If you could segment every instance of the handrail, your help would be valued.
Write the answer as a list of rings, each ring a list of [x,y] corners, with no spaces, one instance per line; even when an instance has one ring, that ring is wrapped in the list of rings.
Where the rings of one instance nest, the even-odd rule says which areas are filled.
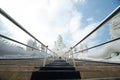
[[[48,48],[49,51],[53,53],[55,54],[53,55],[59,56],[57,54]]]
[[[54,52],[48,48],[49,47],[45,45],[41,42],[34,36],[24,28],[16,21],[14,20],[16,19],[14,19],[3,10],[0,8],[0,12],[3,16],[9,20],[15,25],[26,33],[34,39],[39,43],[44,46],[46,50],[45,51],[41,50],[38,49],[23,43],[13,39],[0,34],[0,36],[4,38],[15,42],[25,46],[29,47],[33,49],[38,50],[42,52],[45,52],[44,57],[43,67],[44,65],[45,67],[47,56],[47,50],[48,50],[53,53],[55,54],[55,52]]]
[[[107,22],[117,14],[120,12],[120,6],[118,6],[112,13],[111,11],[111,15],[110,13],[104,20],[103,18],[103,22],[102,20],[97,27],[89,33],[82,39],[76,44],[72,47],[71,46],[70,51],[69,49],[66,53],[72,52],[71,56],[72,55],[73,56],[73,54],[81,52],[95,48],[99,46],[105,45],[106,44],[120,39],[120,37],[106,42],[96,45],[86,49],[84,49],[80,51],[73,53],[72,50],[78,45],[82,42],[87,38],[101,27],[103,27],[101,26]],[[75,63],[73,59],[73,62],[75,66]],[[66,55],[67,54],[63,54],[62,56]],[[74,58],[74,57],[71,58],[75,59]]]
[[[34,36],[24,28],[16,21],[14,20],[16,19],[14,19],[3,10],[0,8],[0,13],[9,20],[19,28],[22,30],[34,39],[44,46],[51,52],[50,48],[49,50],[48,47],[41,42]],[[53,52],[53,51],[52,50],[52,52]]]
[[[45,56],[43,64],[43,66],[45,66],[47,58],[47,49],[48,49],[47,47],[45,51],[44,51],[36,48],[23,43],[16,40],[8,37],[1,34],[0,33],[0,37],[5,38],[6,39],[17,43],[31,48],[42,52],[45,52]],[[4,60],[5,59],[0,59],[0,60]],[[22,60],[24,59],[23,57]],[[16,60],[18,59],[13,59]],[[30,59],[29,57],[28,59]],[[36,59],[38,59],[37,57]],[[8,59],[7,58],[7,60],[8,60]],[[11,59],[10,58],[10,60],[11,60]]]
[[[30,36],[36,40],[37,41],[44,46],[46,46],[41,42],[29,32],[24,28],[16,21],[14,20],[16,19],[14,19],[3,10],[0,8],[0,13],[9,20],[14,24],[25,32]]]
[[[101,27],[102,27],[102,25],[106,23],[108,21],[119,12],[120,12],[120,6],[119,6],[110,14],[102,21],[101,22],[98,26],[87,35],[81,40],[70,49],[73,49],[74,48],[83,41],[87,38],[93,33]]]
[[[72,47],[70,47],[72,48],[65,53],[68,53],[74,48],[82,42],[87,38],[101,27],[102,27],[103,23],[104,24],[117,14],[120,12],[120,6],[118,6],[115,10],[108,15],[103,21],[102,20],[100,24],[99,22],[99,25],[93,30],[88,34],[81,40],[76,44]],[[64,53],[63,56],[65,55]],[[86,50],[87,50],[87,49],[86,48]],[[85,51],[85,50],[84,49],[84,51]]]
[[[17,43],[23,45],[27,47],[29,47],[36,50],[44,52],[42,51],[44,50],[40,50],[36,48],[23,43],[16,40],[8,37],[1,34],[0,33],[0,37],[4,38]]]
[[[112,42],[115,41],[120,40],[120,37],[113,39],[106,42],[104,42],[100,44],[90,47],[86,49],[81,50],[77,52],[73,53],[74,54],[88,50],[101,46]]]

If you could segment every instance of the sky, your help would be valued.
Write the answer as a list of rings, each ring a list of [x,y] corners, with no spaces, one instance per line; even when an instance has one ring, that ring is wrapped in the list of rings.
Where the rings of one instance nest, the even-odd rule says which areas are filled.
[[[63,40],[67,47],[73,46],[78,42],[86,35],[92,30],[109,14],[117,7],[120,5],[120,0],[0,0],[0,8],[1,8],[5,11],[19,23],[26,29],[31,33],[43,43],[49,46],[49,48],[53,48],[54,44],[54,41],[56,41],[59,34],[63,37]],[[0,17],[0,29],[3,31],[0,31],[3,34],[5,34],[11,37],[11,35],[14,39],[19,40],[22,42],[25,42],[29,37],[24,33],[18,29],[12,24],[6,20],[1,16]],[[110,36],[108,27],[104,27],[109,25],[105,25],[103,28],[91,36],[87,41],[88,41],[90,45],[94,45],[101,42],[108,40],[112,36]],[[7,28],[3,28],[3,26],[5,27]]]

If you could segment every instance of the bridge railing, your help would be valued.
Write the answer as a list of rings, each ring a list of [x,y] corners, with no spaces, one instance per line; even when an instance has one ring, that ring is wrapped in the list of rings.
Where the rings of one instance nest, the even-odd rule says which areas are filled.
[[[37,58],[35,59],[39,58],[43,58],[44,59],[43,62],[43,66],[45,66],[47,58],[48,58],[48,53],[50,56],[54,56],[52,55],[56,53],[54,52],[50,49],[49,49],[47,45],[44,44],[40,41],[27,30],[14,19],[3,10],[0,7],[0,29],[1,27],[0,34],[0,52],[1,50],[0,54],[1,52],[0,58],[5,59],[6,59],[6,56],[5,58],[6,54],[5,54],[3,53],[7,53],[7,55],[9,55],[7,58],[11,59],[14,58],[18,59],[19,58],[23,57],[25,58],[24,59]],[[22,56],[18,56],[19,54],[17,53],[21,53],[20,55]],[[17,35],[15,34],[13,33],[17,33]],[[23,56],[27,55],[25,56],[27,57],[25,57]],[[11,56],[13,57],[11,58],[10,58]],[[52,53],[51,55],[49,54]],[[31,56],[27,56],[28,55],[29,55]],[[11,55],[15,55],[13,56]],[[16,57],[17,56],[19,57]]]
[[[77,43],[66,52],[63,56],[64,57],[66,57],[66,55],[73,59],[73,63],[74,67],[76,65],[75,62],[75,58],[77,59],[82,59],[78,57],[83,56],[79,54],[87,54],[82,52],[86,52],[92,55],[89,56],[94,55],[90,53],[90,50],[96,51],[97,52],[99,50],[103,50],[104,48],[105,47],[109,46],[110,42],[111,43],[115,44],[119,45],[117,46],[116,47],[119,47],[120,45],[120,44],[118,44],[120,41],[119,42],[116,41],[120,40],[120,35],[119,36],[120,32],[120,6],[119,6],[110,14],[102,21],[95,27],[96,26],[92,26],[95,28],[92,30],[85,36]],[[116,33],[110,30],[117,30]],[[78,49],[77,51],[78,47],[80,47],[79,51]],[[119,51],[120,49],[118,49],[119,54],[120,53]],[[112,46],[112,47],[116,48],[114,47],[116,46]],[[114,43],[114,42],[118,42],[117,43]],[[83,61],[85,59],[84,57]],[[116,35],[118,36],[113,36]],[[85,44],[87,45],[82,45]],[[106,45],[104,44],[107,44],[108,45]],[[97,54],[96,52],[95,55]],[[102,46],[104,45],[106,46]],[[108,52],[107,54],[109,54]],[[100,55],[99,53],[98,55]],[[111,27],[112,26],[114,27]],[[79,40],[79,37],[78,38]],[[94,42],[95,41],[97,42]],[[102,55],[102,52],[101,53]],[[77,57],[79,58],[76,58]]]

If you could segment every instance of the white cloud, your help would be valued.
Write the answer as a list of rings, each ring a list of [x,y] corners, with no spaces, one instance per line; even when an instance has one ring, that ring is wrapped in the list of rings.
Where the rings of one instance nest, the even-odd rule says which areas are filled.
[[[39,40],[47,45],[49,45],[50,48],[53,48],[54,44],[54,42],[59,34],[60,34],[64,37],[65,36],[67,37],[62,39],[68,43],[68,42],[70,43],[65,45],[69,45],[73,46],[74,45],[94,29],[98,23],[99,22],[95,22],[93,17],[89,17],[89,18],[85,20],[88,22],[88,25],[83,28],[84,27],[81,27],[82,22],[81,21],[83,18],[84,14],[76,10],[75,4],[79,4],[82,5],[87,3],[87,1],[85,0],[0,0],[0,7],[6,11],[9,14],[17,21],[26,29],[38,38]],[[9,23],[5,21],[5,22],[8,27],[7,28],[11,31],[9,32],[13,32],[12,38],[13,37],[19,39],[20,41],[24,41],[28,39],[29,37],[19,30],[16,27]],[[107,53],[112,49],[113,45],[114,44],[107,46],[110,48],[106,48],[105,52],[104,52],[100,49],[96,51],[90,53],[90,54],[88,53],[84,55],[83,56],[84,57],[89,56],[86,58],[89,58],[92,54],[92,56],[101,57],[108,55],[103,53]],[[88,46],[92,46],[99,42],[96,41],[95,38],[98,33],[96,32],[88,38],[85,42]],[[8,46],[8,50],[12,50],[12,54],[13,52],[16,53],[13,48]],[[118,48],[116,49],[115,44],[113,49],[119,51],[120,49]],[[78,56],[80,56],[82,57],[82,54]],[[118,44],[120,42],[119,40]],[[1,15],[0,17],[1,19]],[[117,32],[116,34],[118,34]],[[4,44],[3,46],[5,46]],[[2,51],[2,48],[1,49]],[[19,54],[19,51],[18,52]]]
[[[84,4],[88,2],[85,0],[72,0],[76,3]]]
[[[59,33],[60,34],[63,36],[69,32],[71,34],[73,34],[73,40],[77,41],[76,40],[76,39],[79,33],[82,32],[82,34],[86,34],[85,33],[81,31],[83,30],[79,30],[80,25],[81,27],[81,23],[82,13],[77,11],[76,12],[75,6],[73,1],[69,0],[33,0],[22,0],[18,1],[14,0],[9,1],[5,0],[1,0],[0,3],[2,9],[3,9],[9,14],[24,27],[30,32],[34,35],[42,42],[51,47],[54,45],[54,41],[55,41]],[[83,0],[76,0],[75,2],[85,3],[87,1]],[[18,33],[18,31],[14,30],[14,34],[21,35],[21,36],[25,34],[22,34]],[[86,29],[85,31],[87,32]],[[70,34],[69,36],[71,36]],[[23,37],[22,39],[24,39]],[[79,38],[78,39],[79,41]]]
[[[93,22],[95,20],[93,19],[95,18],[91,17],[87,19],[88,24],[89,22]]]
[[[81,28],[80,25],[78,29],[76,29],[76,32],[75,30],[72,36],[73,40],[72,44],[75,45],[77,41],[78,42],[81,40],[89,33],[94,29],[95,29],[96,25],[97,27],[98,22],[94,22],[94,23],[87,24],[89,25],[84,28]],[[97,33],[96,32],[89,37],[89,38],[84,41],[84,43],[90,42],[89,43],[88,45],[91,46],[97,43],[95,41],[94,39],[94,44],[92,43],[94,38],[96,37]]]
[[[82,17],[81,13],[75,11],[73,16],[72,17],[68,26],[69,26],[70,33],[71,31],[72,33],[76,31],[78,28],[79,30],[79,28],[81,25],[81,21]]]

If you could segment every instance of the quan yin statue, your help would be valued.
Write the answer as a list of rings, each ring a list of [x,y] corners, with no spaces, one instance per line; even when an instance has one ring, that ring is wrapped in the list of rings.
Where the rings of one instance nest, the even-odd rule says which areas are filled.
[[[63,39],[61,35],[59,35],[57,39],[57,41],[55,41],[55,51],[60,57],[63,53],[64,55],[65,48],[65,44],[63,43]]]

